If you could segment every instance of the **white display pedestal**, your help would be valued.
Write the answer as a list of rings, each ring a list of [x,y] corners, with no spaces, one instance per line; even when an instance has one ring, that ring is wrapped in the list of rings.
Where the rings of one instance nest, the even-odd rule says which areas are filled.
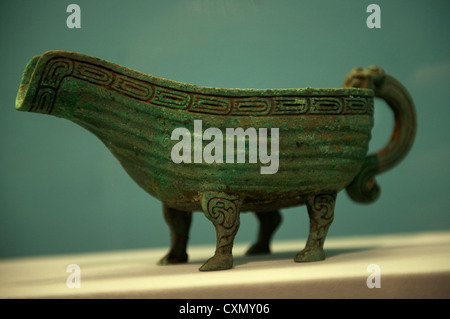
[[[450,298],[450,232],[430,232],[400,235],[328,238],[325,247],[327,257],[325,261],[301,264],[293,262],[293,256],[304,247],[305,240],[275,242],[272,246],[273,255],[253,257],[242,256],[249,245],[234,245],[234,269],[214,272],[199,272],[198,268],[214,253],[214,246],[191,246],[188,251],[190,259],[188,264],[164,266],[157,266],[156,262],[166,253],[167,249],[150,249],[9,259],[0,260],[0,298],[172,298],[193,299],[200,298],[227,299],[328,298]],[[80,288],[68,288],[67,278],[74,274],[66,271],[69,264],[77,264],[80,268]],[[367,270],[370,264],[376,264],[380,271],[380,288],[368,288],[367,283],[368,276],[376,274]]]

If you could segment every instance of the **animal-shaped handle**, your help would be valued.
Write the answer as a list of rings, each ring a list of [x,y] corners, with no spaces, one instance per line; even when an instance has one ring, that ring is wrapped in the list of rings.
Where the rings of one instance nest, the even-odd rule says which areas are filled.
[[[384,99],[390,107],[394,114],[395,120],[395,126],[389,143],[382,149],[374,154],[371,154],[366,157],[361,170],[351,183],[347,186],[346,190],[348,194],[354,201],[362,203],[370,203],[375,201],[380,195],[380,188],[375,179],[376,175],[386,171],[398,164],[408,153],[414,141],[416,130],[416,115],[413,101],[410,95],[404,86],[397,80],[391,76],[386,74],[380,67],[372,66],[367,69],[356,68],[349,73],[344,82],[343,87],[365,88],[372,89],[376,97]]]

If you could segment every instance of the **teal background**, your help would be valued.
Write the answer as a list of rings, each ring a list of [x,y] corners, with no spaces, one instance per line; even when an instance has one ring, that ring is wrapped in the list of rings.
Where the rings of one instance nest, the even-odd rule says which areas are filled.
[[[343,191],[337,198],[335,220],[329,232],[330,237],[372,234],[400,233],[450,229],[448,184],[450,175],[449,124],[450,80],[449,2],[436,0],[422,1],[270,1],[207,0],[187,1],[66,1],[0,1],[1,72],[0,103],[0,258],[9,257],[169,246],[169,232],[162,216],[160,202],[148,195],[129,178],[116,160],[95,136],[71,122],[53,117],[15,111],[14,104],[22,73],[29,59],[48,50],[68,50],[96,56],[148,74],[204,86],[253,88],[339,87],[347,73],[356,66],[379,65],[405,85],[415,101],[418,119],[418,131],[413,149],[401,165],[377,178],[382,190],[381,199],[370,205],[355,204]],[[284,221],[274,240],[298,239],[300,251],[308,234],[308,219],[305,206],[283,210]],[[393,126],[393,116],[383,102],[377,101],[371,151],[377,150],[387,143]],[[215,244],[215,229],[201,213],[195,213],[193,221],[190,244]],[[256,237],[257,222],[253,214],[241,214],[241,227],[235,242],[252,242]],[[366,7],[374,2],[381,6],[381,29],[368,29]],[[66,7],[73,2],[81,7],[81,29],[68,29]]]

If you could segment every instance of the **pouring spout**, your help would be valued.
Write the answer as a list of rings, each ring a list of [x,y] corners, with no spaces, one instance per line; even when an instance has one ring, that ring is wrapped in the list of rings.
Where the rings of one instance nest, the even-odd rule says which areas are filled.
[[[48,51],[42,55],[33,57],[28,63],[23,74],[16,99],[16,103],[15,108],[20,111],[41,113],[48,114],[52,114],[53,109],[57,101],[57,94],[60,89],[63,80],[71,74],[73,70],[73,63],[70,59],[77,54],[71,52],[61,51]]]
[[[19,88],[16,99],[15,105],[15,109],[21,111],[25,111],[25,112],[29,111],[32,105],[31,101],[34,91],[33,93],[29,92],[30,86],[32,81],[36,66],[41,56],[34,56],[28,63],[26,67],[22,76]]]

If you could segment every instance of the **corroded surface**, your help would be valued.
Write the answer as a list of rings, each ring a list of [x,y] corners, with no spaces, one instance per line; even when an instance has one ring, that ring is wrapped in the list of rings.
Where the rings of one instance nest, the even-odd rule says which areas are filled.
[[[305,199],[297,195],[322,190],[340,191],[350,182],[358,171],[366,154],[373,121],[373,94],[370,90],[356,89],[311,89],[251,90],[203,88],[144,75],[116,65],[81,55],[55,52],[47,54],[30,62],[32,68],[36,62],[33,80],[23,91],[27,100],[18,105],[18,109],[50,114],[74,121],[97,135],[118,159],[133,179],[146,191],[177,209],[201,210],[199,193],[209,191],[246,193],[243,210],[253,210],[262,205],[264,209],[289,206],[301,203]],[[237,127],[278,127],[280,131],[280,170],[273,176],[260,174],[256,164],[235,165],[223,164],[174,164],[170,158],[171,147],[170,134],[177,127],[185,127],[193,131],[193,119],[202,119],[204,127],[230,128]]]
[[[17,110],[48,114],[67,119],[79,124],[97,136],[120,162],[129,175],[146,191],[163,202],[166,221],[171,229],[172,245],[170,252],[161,260],[161,264],[187,261],[186,249],[191,211],[202,210],[215,227],[217,234],[217,247],[215,256],[203,266],[202,271],[232,268],[231,251],[234,237],[239,227],[239,213],[243,211],[256,211],[263,226],[275,221],[263,212],[277,212],[281,208],[303,204],[307,204],[311,220],[311,233],[304,253],[297,256],[296,261],[318,260],[323,258],[323,243],[332,218],[326,216],[333,213],[335,195],[345,187],[354,200],[368,202],[376,198],[375,175],[395,165],[411,147],[413,133],[408,139],[402,136],[415,130],[413,106],[406,90],[396,81],[379,70],[367,72],[358,68],[348,76],[343,89],[225,89],[201,87],[151,76],[96,58],[80,54],[61,51],[51,51],[30,61],[24,73],[16,102]],[[260,163],[173,163],[170,154],[175,142],[170,139],[172,131],[181,126],[193,132],[194,120],[201,120],[204,128],[279,128],[279,168],[276,174],[260,174]],[[400,116],[391,142],[382,152],[366,157],[373,124],[373,94],[384,98]],[[261,228],[258,243],[249,254],[269,251],[267,245],[277,225]],[[325,207],[329,207],[325,215],[321,213]],[[371,196],[362,195],[367,190]]]
[[[375,180],[375,176],[390,169],[399,163],[408,153],[414,141],[417,127],[415,109],[413,101],[405,87],[397,80],[391,76],[385,74],[381,68],[375,66],[372,66],[365,70],[361,68],[356,68],[346,76],[343,87],[363,87],[373,90],[376,97],[379,97],[385,100],[393,112],[394,116],[394,130],[391,136],[390,142],[382,149],[374,154],[367,156],[361,170],[350,185],[346,188],[347,192],[354,201],[365,203],[370,203],[376,200],[380,194],[380,188]]]

